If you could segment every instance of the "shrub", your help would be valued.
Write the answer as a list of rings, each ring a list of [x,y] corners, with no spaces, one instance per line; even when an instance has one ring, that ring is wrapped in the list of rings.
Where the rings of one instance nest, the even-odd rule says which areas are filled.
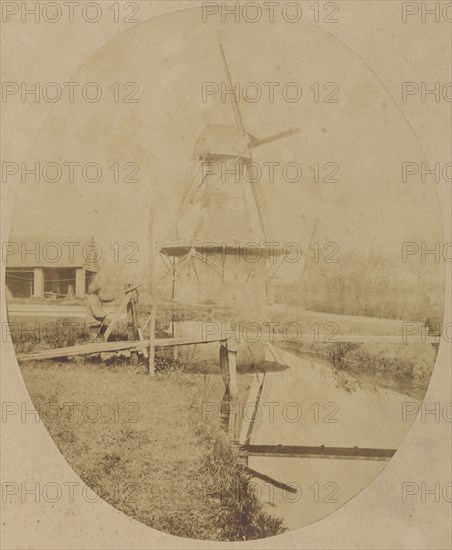
[[[204,467],[207,471],[206,477],[214,479],[214,485],[205,489],[210,498],[219,502],[220,512],[217,517],[217,524],[221,534],[220,540],[246,540],[263,538],[280,534],[284,532],[282,519],[270,515],[262,510],[262,506],[254,486],[251,482],[251,477],[235,450],[223,435],[219,435],[215,441],[211,452],[205,460]]]

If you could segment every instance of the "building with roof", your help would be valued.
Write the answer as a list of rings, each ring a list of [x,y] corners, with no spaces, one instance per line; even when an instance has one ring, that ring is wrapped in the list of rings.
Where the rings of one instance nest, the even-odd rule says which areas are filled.
[[[71,235],[11,235],[9,240],[4,246],[3,253],[6,260],[6,274],[5,279],[8,298],[17,298],[21,299],[42,298],[57,300],[67,298],[83,298],[90,283],[94,280],[99,269],[98,261],[100,256],[99,247],[90,235],[77,236]]]

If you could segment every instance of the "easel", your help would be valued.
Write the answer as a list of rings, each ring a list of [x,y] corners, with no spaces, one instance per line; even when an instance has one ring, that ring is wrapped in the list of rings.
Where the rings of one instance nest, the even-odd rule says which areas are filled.
[[[124,291],[126,295],[112,319],[107,329],[104,334],[104,338],[106,343],[114,328],[118,323],[124,313],[127,313],[128,325],[128,336],[129,340],[133,340],[144,341],[143,331],[139,324],[137,313],[138,299],[139,298],[137,288],[142,285],[136,285],[126,284]],[[146,360],[148,357],[147,349],[144,347],[139,349],[139,351],[132,353],[132,360],[135,364],[138,360],[138,354],[141,354]]]
[[[142,341],[144,340],[143,331],[140,326],[137,313],[138,302],[139,296],[136,288],[128,294],[127,310],[128,326],[128,340],[137,340]],[[132,363],[137,364],[138,362],[138,356],[140,352],[132,352],[131,355]],[[141,349],[141,353],[146,360],[148,357],[148,353],[145,347]],[[130,284],[125,284],[125,291],[127,292],[133,286]]]

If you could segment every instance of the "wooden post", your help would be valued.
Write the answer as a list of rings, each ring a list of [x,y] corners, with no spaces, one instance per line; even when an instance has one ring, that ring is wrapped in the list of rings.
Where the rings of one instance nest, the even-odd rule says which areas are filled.
[[[155,375],[155,334],[156,316],[156,312],[157,312],[156,308],[153,303],[151,308],[150,329],[150,341],[149,352],[148,373],[151,377]]]
[[[44,273],[42,268],[34,268],[33,294],[33,297],[35,297],[39,298],[44,297]]]
[[[174,302],[175,298],[175,288],[176,266],[176,257],[174,256],[172,260],[172,302]],[[176,336],[176,332],[175,315],[173,310],[172,321],[172,335],[174,339]],[[176,361],[178,358],[178,347],[174,345],[173,350],[173,359]]]
[[[238,389],[236,373],[236,358],[238,347],[235,342],[229,340],[220,342],[220,353],[219,357],[221,373],[225,386],[225,393],[221,405],[221,412],[222,422],[225,426],[229,435],[234,439],[238,439],[239,420],[240,420],[238,412],[239,405],[238,400]]]
[[[78,298],[83,298],[85,295],[85,290],[86,272],[84,268],[76,268],[75,275],[75,296]]]
[[[128,330],[128,340],[137,340],[137,325],[135,315],[135,299],[132,293],[130,300],[127,305],[127,316],[128,324],[127,322]],[[135,365],[138,363],[138,352],[131,352],[131,363]],[[129,288],[133,285],[129,284],[125,284],[125,289]]]
[[[228,353],[226,348],[227,344],[226,342],[220,342],[219,359],[219,363],[222,376],[226,391],[229,395],[229,373],[227,361],[227,357]]]
[[[155,342],[156,310],[156,300],[157,294],[155,286],[154,269],[154,237],[153,233],[154,211],[152,204],[150,209],[149,232],[149,262],[150,290],[152,303],[151,306],[150,329],[149,346],[149,352],[148,373],[151,377],[155,375]]]
[[[221,372],[227,393],[235,400],[238,396],[238,388],[236,370],[236,359],[238,348],[237,343],[232,340],[228,340],[225,342],[221,342],[220,349],[220,355],[219,359]]]
[[[240,425],[239,404],[238,399],[233,398],[226,390],[221,403],[221,407],[220,412],[221,416],[220,419],[222,427],[227,431],[228,436],[237,441],[239,437],[239,423]]]
[[[238,390],[237,377],[236,362],[238,347],[237,343],[232,340],[227,340],[227,361],[229,377],[229,391],[232,398],[235,399],[238,397]]]
[[[132,296],[127,305],[127,316],[128,336],[128,340],[135,340],[137,337],[135,328],[135,324],[133,303],[133,299]],[[131,284],[125,284],[125,289],[131,288]]]

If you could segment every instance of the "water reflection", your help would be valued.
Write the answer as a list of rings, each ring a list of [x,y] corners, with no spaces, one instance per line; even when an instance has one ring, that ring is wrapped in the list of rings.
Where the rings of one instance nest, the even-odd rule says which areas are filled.
[[[239,436],[240,426],[240,405],[239,400],[232,397],[226,389],[221,402],[220,411],[220,422],[221,426],[226,432],[231,439],[237,440]]]
[[[413,418],[408,421],[402,417],[403,403],[414,401],[412,397],[392,391],[364,384],[351,376],[338,375],[337,370],[323,360],[311,356],[299,357],[287,351],[280,350],[286,369],[272,369],[256,376],[248,397],[249,403],[256,403],[252,418],[240,418],[238,403],[225,393],[221,409],[223,426],[233,438],[258,450],[253,456],[248,456],[248,467],[257,474],[255,480],[257,489],[265,506],[269,506],[273,514],[280,515],[288,528],[299,528],[318,520],[339,508],[368,485],[382,471],[390,458],[331,456],[316,455],[316,448],[364,449],[370,449],[372,454],[379,455],[381,450],[397,449],[412,424]],[[272,451],[261,455],[259,449],[270,446],[291,447],[295,449],[313,448],[313,452],[301,458],[296,453],[292,456],[272,455]]]

